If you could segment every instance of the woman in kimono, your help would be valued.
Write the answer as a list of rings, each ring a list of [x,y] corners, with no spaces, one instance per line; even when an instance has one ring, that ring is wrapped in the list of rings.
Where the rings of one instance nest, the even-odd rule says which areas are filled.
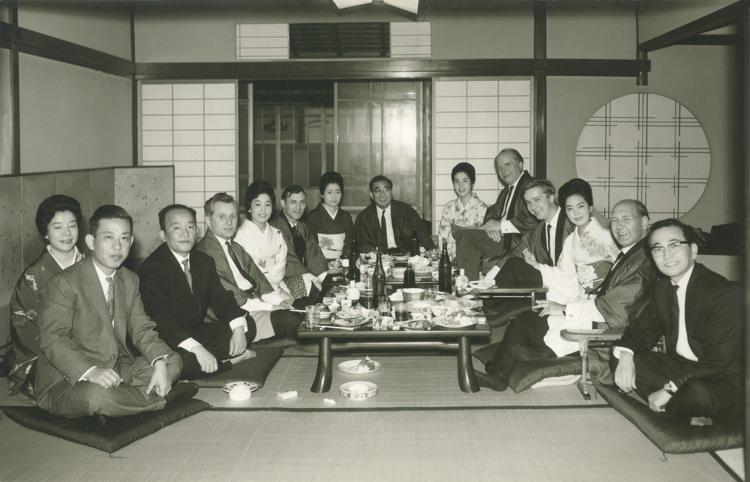
[[[33,369],[40,350],[37,318],[41,298],[45,291],[49,279],[82,259],[84,255],[78,250],[77,245],[82,214],[79,201],[64,195],[54,195],[44,200],[38,208],[36,215],[36,227],[46,244],[39,257],[26,268],[17,283],[10,301],[11,311],[11,346],[6,356],[9,369],[8,377],[10,394],[15,394],[21,391],[33,398]]]
[[[619,251],[608,229],[602,226],[593,214],[593,198],[591,186],[584,180],[575,178],[564,184],[558,191],[558,198],[565,211],[567,217],[577,228],[566,238],[556,267],[538,263],[534,256],[528,251],[524,253],[524,258],[528,264],[541,271],[544,286],[548,287],[547,299],[563,304],[576,300],[584,299],[586,295],[596,289],[610,270]]]
[[[558,197],[568,218],[577,228],[566,238],[556,267],[538,263],[532,254],[526,250],[524,257],[527,263],[541,271],[544,285],[548,287],[547,299],[564,305],[570,302],[583,300],[600,285],[611,268],[620,250],[614,242],[609,229],[602,226],[596,218],[592,216],[593,198],[591,187],[585,180],[575,178],[561,186],[558,192]],[[559,335],[562,329],[574,329],[591,328],[591,322],[586,322],[585,326],[574,326],[564,317],[551,315],[547,319],[549,327],[544,342],[559,356],[577,350],[577,344],[562,340]]]
[[[442,245],[447,243],[448,252],[451,259],[455,259],[456,251],[456,242],[452,232],[454,228],[468,227],[470,226],[477,227],[482,224],[488,206],[480,200],[473,190],[476,178],[475,169],[470,163],[462,162],[454,167],[451,174],[453,185],[457,198],[448,202],[444,207],[438,230],[439,250],[442,250]]]
[[[282,298],[287,300],[291,299],[288,288],[284,282],[286,268],[287,248],[282,233],[268,222],[273,215],[276,200],[274,190],[270,183],[261,180],[253,182],[246,190],[244,201],[247,217],[237,231],[234,240],[244,248],[263,272],[273,288]]]
[[[321,200],[317,207],[308,213],[305,222],[311,233],[315,236],[324,255],[329,262],[329,267],[333,269],[341,267],[340,258],[349,256],[353,227],[352,215],[340,208],[344,186],[343,177],[337,172],[332,172],[323,173],[319,185]]]

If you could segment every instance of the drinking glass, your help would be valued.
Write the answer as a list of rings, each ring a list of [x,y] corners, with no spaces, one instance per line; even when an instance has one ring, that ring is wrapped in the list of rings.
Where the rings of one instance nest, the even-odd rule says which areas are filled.
[[[305,321],[306,319],[306,327],[311,330],[317,328],[319,325],[319,313],[320,315],[319,307],[315,305],[309,305],[305,307],[306,316]]]

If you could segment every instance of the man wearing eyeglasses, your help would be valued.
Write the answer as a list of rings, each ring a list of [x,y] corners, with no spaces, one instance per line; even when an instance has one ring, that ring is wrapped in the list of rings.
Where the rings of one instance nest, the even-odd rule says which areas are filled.
[[[691,423],[698,425],[710,424],[710,419],[730,417],[740,413],[742,405],[742,350],[741,308],[739,295],[726,279],[696,262],[698,251],[695,237],[690,227],[675,219],[667,219],[653,224],[648,240],[650,251],[657,268],[665,277],[658,280],[652,292],[651,300],[641,315],[631,322],[620,341],[615,345],[611,362],[615,371],[615,384],[626,393],[634,390],[646,400],[653,411],[694,418]],[[665,336],[667,353],[660,353],[649,350],[661,336]]]
[[[382,253],[409,253],[412,230],[415,225],[421,248],[428,250],[435,248],[431,235],[416,210],[406,203],[393,199],[393,182],[385,176],[379,175],[372,178],[369,184],[371,204],[358,215],[355,222],[354,230],[360,251],[366,253],[374,250],[380,246]]]

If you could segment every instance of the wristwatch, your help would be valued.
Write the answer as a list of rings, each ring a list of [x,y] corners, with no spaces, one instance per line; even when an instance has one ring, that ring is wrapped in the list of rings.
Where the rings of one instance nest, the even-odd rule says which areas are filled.
[[[669,381],[663,386],[663,390],[670,394],[670,395],[674,395],[677,390],[677,386],[671,381]]]

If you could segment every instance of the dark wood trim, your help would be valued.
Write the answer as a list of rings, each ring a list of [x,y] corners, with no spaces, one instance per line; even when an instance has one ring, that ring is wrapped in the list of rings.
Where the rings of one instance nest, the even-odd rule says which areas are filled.
[[[21,174],[21,156],[20,139],[21,135],[20,116],[20,85],[19,62],[19,50],[16,44],[13,42],[10,49],[11,53],[11,67],[12,71],[11,76],[12,114],[12,157],[11,174]],[[18,10],[17,5],[14,1],[10,6],[11,18],[11,24],[8,32],[11,38],[15,37],[15,34],[18,27]]]
[[[693,37],[684,39],[676,42],[676,45],[722,46],[738,46],[742,44],[742,35],[729,35],[707,34],[703,34]]]
[[[132,136],[132,165],[136,168],[139,164],[139,110],[140,104],[138,101],[138,84],[133,73],[131,76],[131,114],[132,118],[131,122]],[[135,22],[134,5],[131,4],[129,8],[130,24],[130,43],[131,51],[130,60],[133,66],[135,66],[136,56],[135,27]]]
[[[422,140],[421,144],[422,148],[422,202],[424,211],[423,218],[431,220],[434,228],[437,220],[432,218],[433,204],[433,198],[432,194],[433,190],[433,153],[432,149],[433,137],[433,125],[432,121],[433,115],[433,83],[429,81],[420,82],[422,89],[422,111],[421,115],[422,125]]]
[[[414,60],[383,60],[270,62],[161,63],[136,63],[136,79],[141,80],[199,80],[236,79],[252,81],[263,80],[387,80],[420,79],[438,77],[511,76],[532,76],[539,70],[544,70],[549,76],[637,77],[642,70],[650,71],[650,60],[560,59],[537,60],[533,59],[469,59],[447,60],[422,59]]]
[[[547,52],[546,11],[546,3],[537,1],[534,5],[534,56],[538,67],[534,73],[534,98],[533,149],[534,176],[543,179],[547,177],[547,151],[546,147],[547,137],[546,133],[547,117],[547,72],[545,68]]]
[[[737,24],[742,21],[746,5],[746,1],[739,1],[694,21],[672,30],[647,41],[640,43],[638,47],[639,51],[649,52],[675,45],[684,40],[711,31],[728,26]]]
[[[742,166],[743,170],[739,174],[744,180],[744,188],[745,192],[744,203],[745,223],[750,222],[750,179],[748,175],[750,171],[750,95],[747,88],[750,83],[750,4],[743,2],[741,13],[738,17],[740,21],[739,28],[744,40],[741,46],[742,50],[740,54],[742,59],[740,84],[746,88],[740,90],[741,99],[738,99],[742,106],[742,112],[741,116],[742,126],[741,136],[743,159]],[[750,356],[745,356],[745,414],[750,410]],[[750,451],[745,450],[743,458],[744,462],[744,480],[750,480]],[[750,279],[750,258],[746,254],[744,270],[745,290]],[[744,430],[745,440],[750,440],[750,417],[745,417],[745,425]],[[750,301],[745,296],[745,327],[747,325],[750,314]],[[750,353],[750,335],[745,333],[745,353]]]
[[[11,27],[9,33],[3,36],[1,46],[7,47],[8,43],[17,48],[18,52],[58,61],[123,77],[131,78],[134,73],[134,62],[87,47],[19,27],[8,26],[8,25],[0,21],[0,26],[7,28]]]

